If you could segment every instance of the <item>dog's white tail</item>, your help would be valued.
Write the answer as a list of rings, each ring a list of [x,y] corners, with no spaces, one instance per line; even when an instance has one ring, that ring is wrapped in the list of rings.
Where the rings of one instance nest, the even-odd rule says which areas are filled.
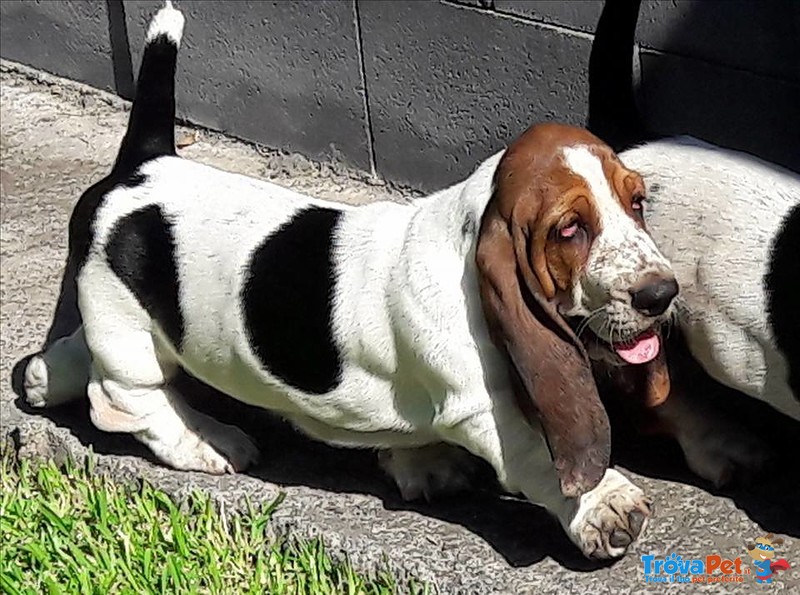
[[[167,0],[164,7],[157,12],[151,21],[147,33],[145,47],[139,72],[135,96],[128,123],[127,131],[120,148],[113,171],[119,175],[130,175],[144,162],[159,156],[175,154],[174,126],[175,114],[175,75],[178,49],[181,41],[184,25],[184,15],[172,6],[172,2]]]
[[[180,44],[185,21],[182,13],[175,8],[170,0],[166,0],[165,5],[152,19],[149,26],[146,39],[146,43],[151,43],[162,34],[178,48]]]

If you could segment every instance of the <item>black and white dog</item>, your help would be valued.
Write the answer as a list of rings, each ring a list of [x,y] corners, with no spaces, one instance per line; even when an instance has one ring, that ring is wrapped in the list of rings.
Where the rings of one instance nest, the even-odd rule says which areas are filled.
[[[633,94],[632,61],[640,0],[607,0],[598,25],[590,63],[590,93],[589,128],[620,152],[622,159],[643,174],[649,189],[646,223],[657,244],[673,265],[682,292],[676,302],[678,320],[691,352],[710,376],[725,385],[766,402],[793,419],[800,419],[800,175],[742,152],[727,149],[687,136],[657,139],[643,127]]]
[[[645,527],[651,509],[643,492],[608,464],[610,441],[607,418],[598,397],[585,349],[561,316],[561,307],[591,317],[599,339],[644,367],[661,360],[656,329],[669,318],[676,286],[667,261],[658,251],[638,217],[645,187],[637,173],[626,168],[606,145],[583,129],[552,124],[531,127],[506,149],[488,158],[464,181],[407,205],[381,202],[355,208],[302,195],[267,182],[222,171],[176,157],[174,145],[174,76],[184,17],[168,3],[151,21],[128,128],[111,175],[83,193],[70,222],[70,257],[84,326],[31,359],[25,372],[26,397],[33,406],[49,406],[88,395],[93,423],[102,430],[131,433],[174,468],[220,473],[242,470],[255,461],[258,450],[243,432],[191,409],[169,383],[179,366],[233,398],[277,412],[310,435],[330,443],[384,449],[383,464],[405,496],[415,497],[432,485],[459,485],[459,460],[466,450],[490,463],[503,486],[548,509],[588,557],[620,557]],[[517,398],[525,391],[538,407],[539,417],[526,415]]]

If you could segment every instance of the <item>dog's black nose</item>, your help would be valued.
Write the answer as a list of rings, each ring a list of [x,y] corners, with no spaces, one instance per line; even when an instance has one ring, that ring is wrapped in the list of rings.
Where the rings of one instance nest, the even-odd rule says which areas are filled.
[[[677,282],[674,277],[664,277],[659,275],[650,277],[645,281],[630,290],[632,298],[632,306],[640,312],[648,316],[657,316],[663,313],[668,308],[672,301],[678,293],[679,287]]]

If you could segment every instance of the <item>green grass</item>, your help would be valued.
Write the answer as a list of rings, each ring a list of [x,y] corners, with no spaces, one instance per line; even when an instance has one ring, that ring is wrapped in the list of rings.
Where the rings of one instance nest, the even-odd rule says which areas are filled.
[[[279,501],[238,514],[221,514],[207,496],[198,492],[179,505],[167,495],[145,484],[135,488],[118,484],[87,466],[69,465],[62,469],[49,462],[35,468],[6,452],[0,455],[0,590],[5,593],[100,593],[172,593],[385,594],[399,592],[427,593],[429,588],[413,583],[399,587],[388,571],[367,577],[355,572],[347,562],[332,561],[320,540],[301,542],[287,538],[271,539],[268,532],[271,515]]]

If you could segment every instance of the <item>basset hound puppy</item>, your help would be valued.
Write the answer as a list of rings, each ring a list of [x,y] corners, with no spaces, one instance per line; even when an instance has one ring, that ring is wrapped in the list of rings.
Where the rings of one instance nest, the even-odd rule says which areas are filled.
[[[640,0],[607,0],[598,24],[590,62],[589,128],[622,152],[620,157],[642,174],[650,191],[646,218],[649,231],[672,264],[682,291],[676,302],[677,320],[692,356],[714,380],[767,403],[788,416],[800,420],[800,240],[800,175],[742,152],[725,149],[691,137],[658,138],[646,131],[636,105],[632,81],[632,60]],[[724,415],[699,410],[693,395],[671,395],[661,412],[675,431],[690,466],[700,475],[718,484],[726,482],[737,467],[754,470],[765,463],[768,450],[735,425],[724,422]]]
[[[151,21],[128,129],[110,175],[83,193],[70,222],[70,260],[75,271],[82,328],[31,359],[24,374],[27,399],[34,406],[47,406],[88,395],[93,423],[104,431],[131,433],[168,466],[220,474],[242,470],[256,462],[259,452],[244,432],[190,409],[168,383],[179,367],[233,398],[276,412],[315,438],[338,445],[384,449],[380,459],[406,497],[461,483],[463,449],[491,463],[502,486],[549,510],[588,557],[620,557],[647,523],[651,504],[642,491],[609,465],[609,423],[591,374],[590,355],[641,367],[649,397],[658,401],[669,389],[659,333],[678,289],[669,264],[646,233],[642,217],[643,181],[604,144],[584,130],[556,124],[535,125],[459,184],[407,204],[381,202],[355,207],[314,199],[275,185],[177,158],[174,148],[174,76],[184,17],[168,3]],[[592,337],[588,354],[579,337]]]

